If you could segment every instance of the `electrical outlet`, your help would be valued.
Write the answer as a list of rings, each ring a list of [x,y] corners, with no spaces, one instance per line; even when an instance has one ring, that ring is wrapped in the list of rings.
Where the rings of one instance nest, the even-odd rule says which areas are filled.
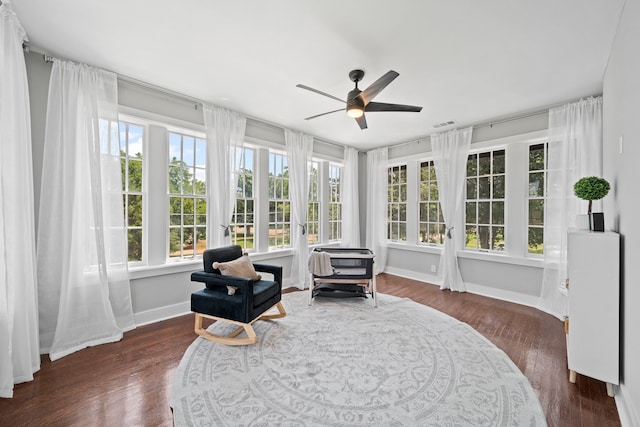
[[[436,273],[436,265],[432,264],[431,267],[431,273]]]

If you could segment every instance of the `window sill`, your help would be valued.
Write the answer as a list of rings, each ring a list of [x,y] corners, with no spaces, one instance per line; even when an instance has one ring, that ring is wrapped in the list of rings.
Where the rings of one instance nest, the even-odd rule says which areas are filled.
[[[442,252],[442,247],[434,245],[412,244],[406,243],[392,242],[388,242],[388,248],[395,249],[411,251],[415,252],[428,253],[440,255]]]
[[[531,267],[544,268],[544,260],[541,258],[518,257],[501,254],[483,252],[469,251],[461,250],[463,251],[458,251],[458,257],[462,258],[493,262],[508,264],[519,265]]]
[[[526,257],[526,258],[493,253],[463,250],[459,250],[457,254],[459,258],[466,259],[470,259],[483,261],[526,266],[540,268],[544,268],[544,260],[541,258]],[[440,255],[442,252],[442,248],[437,246],[418,245],[393,242],[388,242],[387,247],[391,249],[433,254]]]
[[[129,279],[138,279],[173,274],[202,270],[203,266],[201,256],[200,258],[178,261],[168,261],[167,263],[159,265],[150,265],[129,267]],[[266,253],[249,253],[250,259],[255,262],[259,262],[271,259],[293,256],[293,249],[288,248],[286,249],[280,249],[272,250]]]
[[[129,279],[137,279],[186,272],[191,271],[195,271],[202,268],[202,258],[197,259],[169,262],[159,265],[149,265],[133,267],[129,267]]]

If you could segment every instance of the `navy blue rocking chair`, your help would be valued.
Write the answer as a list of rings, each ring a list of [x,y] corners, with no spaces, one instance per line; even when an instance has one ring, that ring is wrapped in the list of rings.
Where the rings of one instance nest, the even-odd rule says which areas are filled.
[[[245,267],[248,260],[240,260],[243,255],[242,248],[236,245],[213,249],[207,249],[203,254],[204,270],[192,273],[190,280],[205,283],[205,288],[191,294],[191,308],[195,315],[195,333],[211,341],[228,345],[246,345],[256,343],[257,337],[252,324],[258,320],[276,319],[286,316],[286,312],[281,302],[282,292],[282,267],[264,264],[251,263],[254,277],[240,277],[229,275],[228,270],[222,266],[245,261]],[[238,325],[238,328],[226,336],[217,335],[202,328],[202,318],[207,318]],[[263,280],[256,272],[270,273],[274,280]],[[264,314],[274,308],[278,309],[276,314]],[[238,337],[244,331],[247,337]],[[220,271],[225,271],[226,275]]]

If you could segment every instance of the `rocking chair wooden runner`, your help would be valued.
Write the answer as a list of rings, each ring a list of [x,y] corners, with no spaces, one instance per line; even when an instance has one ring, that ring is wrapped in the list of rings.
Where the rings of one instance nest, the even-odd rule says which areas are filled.
[[[207,249],[203,254],[204,271],[193,272],[190,280],[205,283],[205,288],[191,294],[191,308],[195,313],[195,333],[213,342],[229,345],[245,345],[257,343],[257,336],[252,325],[258,320],[276,319],[286,316],[286,312],[281,302],[282,292],[282,266],[252,263],[243,255],[241,246],[229,246],[215,249]],[[238,328],[226,336],[218,335],[203,329],[202,324],[203,317],[238,325]],[[259,277],[256,272],[271,273],[274,280],[253,280]],[[237,273],[239,265],[241,270],[253,270],[244,277],[229,275],[229,271]],[[264,314],[273,308],[277,309],[278,313]],[[237,338],[244,330],[246,337]]]

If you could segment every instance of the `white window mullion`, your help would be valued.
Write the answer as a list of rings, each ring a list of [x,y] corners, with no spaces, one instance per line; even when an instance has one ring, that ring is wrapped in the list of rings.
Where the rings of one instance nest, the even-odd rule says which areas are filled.
[[[419,232],[418,224],[419,216],[419,173],[420,163],[416,160],[407,162],[407,176],[406,225],[406,244],[417,245]]]
[[[168,251],[168,184],[167,180],[168,160],[168,133],[166,128],[155,125],[148,125],[148,142],[145,146],[143,156],[147,159],[144,170],[144,181],[150,184],[146,186],[148,198],[144,206],[145,233],[143,233],[146,241],[147,255],[147,265],[160,265],[166,263]]]
[[[528,161],[528,145],[519,143],[506,146],[506,176],[508,177],[505,188],[506,192],[505,205],[505,254],[514,257],[524,257],[526,253],[526,235],[527,231],[526,220],[526,198]]]

